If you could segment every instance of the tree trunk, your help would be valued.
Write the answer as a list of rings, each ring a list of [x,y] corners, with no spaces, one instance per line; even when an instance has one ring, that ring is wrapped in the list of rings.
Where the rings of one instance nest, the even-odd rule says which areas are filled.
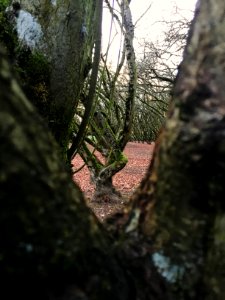
[[[154,241],[155,253],[153,257],[158,267],[167,264],[166,270],[161,271],[170,283],[175,292],[174,299],[224,299],[225,271],[225,240],[224,236],[225,228],[225,207],[224,203],[225,195],[224,183],[225,165],[225,92],[224,87],[225,65],[224,61],[225,47],[225,24],[224,20],[225,4],[224,0],[207,0],[199,2],[194,21],[191,28],[183,62],[180,67],[174,91],[174,104],[167,124],[157,143],[154,165],[149,171],[136,198],[136,205],[142,209],[141,218],[142,232]]]
[[[60,158],[56,150],[57,146],[51,135],[46,133],[47,129],[39,118],[32,106],[26,99],[16,83],[12,78],[6,61],[2,59],[1,52],[0,67],[0,100],[1,104],[0,121],[1,142],[0,171],[0,230],[1,234],[0,247],[0,275],[5,281],[18,280],[17,288],[21,283],[21,291],[30,282],[29,278],[40,280],[48,279],[63,280],[61,273],[67,277],[74,265],[76,265],[75,278],[80,272],[76,261],[88,244],[92,248],[95,239],[98,235],[98,227],[95,219],[84,205],[82,194],[73,184],[66,170],[60,163]],[[8,294],[17,292],[10,289]],[[40,283],[40,294],[43,288]],[[81,216],[82,222],[77,221]],[[39,297],[34,295],[35,299]]]
[[[0,51],[0,102],[1,106],[0,117],[0,234],[0,265],[1,289],[2,297],[7,300],[15,299],[34,300],[44,299],[59,300],[78,299],[89,300],[126,300],[134,299],[147,300],[154,299],[163,300],[165,287],[164,283],[153,267],[148,255],[140,253],[135,243],[124,243],[124,247],[118,246],[99,224],[96,219],[86,206],[82,195],[63,166],[57,150],[57,145],[33,107],[25,97],[16,82],[12,78],[9,67],[1,50]]]
[[[92,200],[100,202],[103,201],[113,201],[113,200],[117,201],[121,201],[121,194],[117,191],[113,185],[113,176],[125,167],[128,161],[126,156],[119,150],[115,151],[111,151],[111,155],[109,155],[109,159],[103,157],[100,160],[99,155],[102,153],[95,154],[92,148],[90,148],[90,144],[88,145],[84,143],[80,149],[79,153],[87,166],[90,172],[90,178],[95,186],[95,192]],[[106,162],[103,163],[104,158]]]
[[[93,182],[95,183],[95,190],[92,201],[102,202],[103,201],[107,202],[108,201],[112,203],[114,201],[120,201],[121,203],[121,196],[120,192],[116,190],[114,186],[113,187],[112,177],[108,177],[103,171],[103,174],[98,176],[94,178]]]
[[[94,200],[103,200],[103,199],[112,201],[115,200],[120,200],[121,202],[121,194],[117,191],[113,185],[113,176],[116,174],[126,166],[127,162],[127,158],[123,155],[124,154],[120,152],[113,158],[113,162],[111,164],[110,162],[101,168],[99,172],[93,175],[93,180],[95,184],[96,185],[95,190]]]
[[[94,45],[94,39],[95,37],[94,30],[99,21],[95,16],[96,4],[94,0],[69,0],[57,1],[54,6],[51,1],[39,0],[21,0],[22,8],[32,12],[38,19],[42,27],[44,36],[42,44],[38,49],[46,56],[50,63],[50,91],[51,97],[49,123],[52,132],[56,140],[59,144],[64,155],[66,155],[71,129],[71,124],[79,99],[80,93],[83,87],[84,81],[91,68],[92,60],[92,52]]]

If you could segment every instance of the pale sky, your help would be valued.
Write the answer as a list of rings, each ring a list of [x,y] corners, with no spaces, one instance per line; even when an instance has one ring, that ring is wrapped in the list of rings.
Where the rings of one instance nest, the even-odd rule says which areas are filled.
[[[192,18],[192,11],[194,11],[196,0],[132,0],[130,5],[132,13],[133,19],[134,24],[136,21],[143,13],[149,6],[151,4],[152,4],[150,9],[137,25],[136,33],[139,37],[143,35],[143,36],[147,34],[152,35],[156,34],[157,30],[155,28],[157,27],[160,32],[160,26],[156,26],[155,22],[162,21],[163,19],[167,20],[175,18],[180,18],[175,12],[176,5],[180,10],[183,16],[188,18]],[[153,31],[152,29],[153,26]]]
[[[146,10],[151,3],[151,7],[145,15],[141,19],[137,24],[135,30],[135,34],[136,40],[134,44],[137,49],[138,42],[142,39],[146,39],[149,41],[153,41],[160,38],[163,28],[161,21],[165,20],[178,19],[179,17],[175,10],[175,5],[179,8],[180,13],[188,19],[191,20],[193,16],[193,13],[197,0],[132,0],[130,5],[134,24]],[[106,45],[108,44],[108,38],[111,19],[109,14],[104,14],[103,29],[103,49],[106,49]],[[119,34],[118,34],[116,40],[112,49],[111,54],[114,58],[117,54],[120,43]]]

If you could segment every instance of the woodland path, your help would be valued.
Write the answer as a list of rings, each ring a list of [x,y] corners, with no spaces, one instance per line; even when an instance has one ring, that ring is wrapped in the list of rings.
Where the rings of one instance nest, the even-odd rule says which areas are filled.
[[[120,203],[110,202],[110,201],[98,203],[92,202],[91,199],[94,191],[94,187],[90,180],[90,175],[87,167],[82,168],[79,172],[74,175],[74,181],[79,185],[81,189],[84,193],[86,197],[88,206],[92,209],[101,222],[107,218],[122,210],[128,201],[130,197],[138,186],[143,178],[151,160],[154,148],[154,143],[151,144],[134,142],[129,142],[126,147],[124,151],[128,158],[128,162],[125,168],[115,175],[113,179],[113,183],[116,188],[123,196]],[[77,155],[73,161],[73,164],[77,170],[83,165],[82,159]]]

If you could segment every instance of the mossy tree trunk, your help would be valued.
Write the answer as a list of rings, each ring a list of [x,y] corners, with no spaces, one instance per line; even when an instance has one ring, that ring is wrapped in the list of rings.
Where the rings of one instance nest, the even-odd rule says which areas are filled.
[[[83,86],[86,77],[91,68],[92,60],[92,51],[94,46],[95,32],[95,28],[100,21],[95,17],[96,9],[96,2],[92,0],[69,0],[57,1],[54,6],[51,1],[41,0],[36,0],[30,1],[26,0],[22,0],[21,3],[22,8],[27,10],[37,17],[42,27],[44,35],[43,42],[39,50],[46,55],[47,59],[50,63],[50,95],[51,97],[49,123],[52,132],[60,146],[65,157],[66,153],[71,132],[72,132],[71,125]]]
[[[111,162],[112,163],[108,162],[105,166],[102,166],[101,171],[94,175],[93,177],[95,185],[95,193],[93,199],[94,200],[100,200],[110,201],[117,200],[121,201],[121,197],[120,192],[116,190],[113,184],[113,176],[118,173],[118,172],[124,168],[127,162],[127,159],[122,152],[119,151],[118,157]]]
[[[113,176],[125,167],[127,160],[126,156],[119,150],[114,148],[109,156],[103,157],[100,160],[99,156],[94,154],[93,150],[91,151],[89,146],[84,143],[81,148],[79,152],[83,160],[88,167],[91,175],[90,175],[92,183],[95,185],[95,192],[93,196],[93,201],[110,201],[117,200],[115,201],[121,200],[121,196],[120,192],[116,190],[113,184]],[[105,160],[105,162],[102,161]]]
[[[173,276],[173,282],[171,286],[175,293],[174,299],[224,299],[225,271],[225,207],[224,203],[225,195],[224,181],[225,177],[225,88],[225,65],[224,61],[225,49],[225,2],[221,0],[206,0],[199,2],[189,35],[188,44],[184,53],[184,59],[180,67],[174,91],[174,102],[168,122],[157,143],[156,152],[153,165],[144,181],[136,198],[136,206],[142,208],[141,217],[141,226],[142,232],[154,241],[156,256],[169,262],[168,270],[163,273],[167,277]]]

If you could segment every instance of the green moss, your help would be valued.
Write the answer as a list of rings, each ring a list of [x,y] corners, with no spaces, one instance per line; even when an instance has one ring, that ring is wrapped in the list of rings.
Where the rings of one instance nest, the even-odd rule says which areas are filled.
[[[109,156],[108,157],[108,165],[111,164],[119,164],[124,165],[122,164],[126,165],[128,161],[128,159],[126,155],[120,150],[115,149],[111,149],[111,152]]]
[[[71,132],[71,128],[75,110],[77,106],[77,100],[83,85],[84,80],[91,65],[92,52],[94,41],[94,34],[95,27],[93,26],[95,1],[89,0],[84,2],[80,0],[70,4],[70,9],[75,12],[76,17],[70,22],[66,32],[60,32],[57,28],[63,28],[64,19],[61,19],[64,11],[66,14],[68,7],[68,1],[57,3],[57,8],[46,1],[34,8],[32,4],[26,3],[29,8],[35,10],[37,14],[45,36],[47,46],[45,50],[51,61],[51,69],[46,57],[39,52],[30,51],[28,48],[22,47],[18,41],[16,33],[4,12],[6,6],[9,1],[0,1],[0,42],[3,42],[13,65],[18,80],[29,100],[35,105],[42,117],[46,119],[50,129],[59,145],[65,159]],[[85,37],[81,37],[81,26],[86,24],[87,34]],[[61,43],[63,38],[64,43],[62,47],[58,47]],[[71,49],[77,49],[80,51],[71,51]],[[50,76],[51,78],[51,92],[50,89]],[[59,56],[61,61],[58,62]]]
[[[126,155],[122,152],[120,152],[118,159],[120,161],[122,161],[120,162],[126,164],[128,161],[128,159]]]
[[[0,11],[4,11],[9,4],[10,1],[8,0],[0,0]]]
[[[12,22],[9,21],[9,18],[5,12],[5,9],[10,1],[0,1],[0,41],[4,46],[11,61],[16,76],[26,95],[35,106],[43,117],[47,118],[49,114],[49,85],[50,71],[49,64],[45,56],[38,52],[32,52],[29,48],[21,46],[19,42],[15,31]]]

